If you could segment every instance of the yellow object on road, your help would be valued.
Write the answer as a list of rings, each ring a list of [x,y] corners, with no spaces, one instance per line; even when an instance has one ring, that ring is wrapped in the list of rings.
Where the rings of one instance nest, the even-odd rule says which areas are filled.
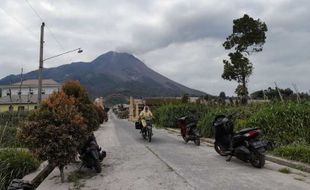
[[[143,110],[143,112],[142,110],[139,116],[141,120],[143,127],[146,127],[147,123],[146,125],[146,121],[147,119],[151,119],[153,118],[153,114],[152,113],[149,109],[149,108],[145,106]]]

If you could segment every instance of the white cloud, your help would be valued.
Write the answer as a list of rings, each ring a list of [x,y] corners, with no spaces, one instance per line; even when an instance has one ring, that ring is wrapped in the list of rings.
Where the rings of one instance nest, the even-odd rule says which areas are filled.
[[[297,84],[300,90],[306,91],[310,88],[307,82],[310,69],[308,46],[310,42],[310,27],[308,23],[310,2],[306,0],[276,0],[268,2],[260,0],[225,0],[221,1],[211,0],[198,0],[194,1],[182,0],[166,1],[156,0],[152,1],[138,0],[94,0],[90,1],[80,0],[28,0],[41,16],[56,38],[61,42],[63,50],[54,39],[47,28],[45,34],[45,57],[79,47],[85,49],[82,55],[70,54],[45,63],[45,67],[52,67],[76,61],[90,61],[105,52],[110,50],[127,51],[136,55],[144,61],[148,66],[172,79],[191,87],[215,94],[224,91],[228,94],[233,94],[236,85],[234,82],[224,81],[221,77],[223,67],[222,62],[228,52],[224,50],[221,44],[232,31],[232,20],[239,17],[246,13],[255,18],[259,18],[267,24],[268,28],[267,39],[263,52],[250,56],[250,60],[254,63],[254,74],[250,78],[249,86],[251,91],[272,86],[275,80],[283,87],[290,87],[292,82]],[[21,66],[27,72],[38,68],[38,61],[40,21],[24,0],[2,0],[0,4],[0,43],[0,78],[12,73],[19,74]]]

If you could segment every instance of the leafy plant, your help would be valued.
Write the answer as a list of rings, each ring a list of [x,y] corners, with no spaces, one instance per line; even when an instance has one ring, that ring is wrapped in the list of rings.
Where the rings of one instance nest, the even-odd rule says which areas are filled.
[[[80,85],[79,81],[75,81],[71,80],[65,82],[62,87],[62,91],[67,95],[76,99],[75,101],[75,105],[77,106],[79,112],[81,113],[88,128],[88,131],[91,132],[98,129],[100,124],[99,120],[99,116],[95,106],[91,101],[86,90],[83,86]]]
[[[85,120],[76,105],[76,97],[66,95],[62,90],[60,92],[56,92],[50,95],[48,99],[44,101],[39,109],[31,113],[28,119],[18,130],[18,137],[40,160],[47,160],[52,164],[59,167],[61,172],[62,181],[64,181],[63,171],[63,167],[75,159],[78,149],[81,145],[81,143],[85,141],[89,133]]]
[[[293,145],[281,146],[275,149],[273,152],[275,155],[280,156],[291,160],[302,161],[300,162],[310,163],[310,147],[309,143],[308,145],[298,144],[300,145],[295,144]]]
[[[12,148],[8,149],[1,149],[0,152],[0,188],[2,190],[6,189],[12,179],[17,178],[21,178],[27,174],[31,172],[36,170],[39,166],[40,162],[32,156],[30,152],[23,149],[15,149]]]

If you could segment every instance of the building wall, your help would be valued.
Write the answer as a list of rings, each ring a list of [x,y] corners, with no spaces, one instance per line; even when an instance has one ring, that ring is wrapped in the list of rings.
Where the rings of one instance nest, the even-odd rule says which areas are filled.
[[[13,111],[18,111],[18,107],[20,106],[24,106],[24,110],[26,111],[35,109],[35,106],[37,106],[37,104],[16,104],[12,105],[13,107]],[[4,112],[9,111],[9,109],[10,105],[8,104],[6,105],[0,105],[0,112]]]
[[[130,97],[129,112],[129,121],[137,121],[139,117],[139,115],[143,108],[145,103],[143,100],[139,99],[135,99],[132,97]]]
[[[30,89],[33,93],[34,94],[38,94],[38,88],[21,88],[21,93],[24,95],[28,95],[30,91]],[[43,87],[42,90],[42,92],[45,92],[45,94],[51,94],[55,91],[58,91],[58,87]],[[18,95],[18,94],[20,90],[20,88],[11,88],[11,92],[12,94],[10,95]],[[3,88],[2,91],[2,97],[8,96],[7,95],[8,92],[9,94],[9,88]]]

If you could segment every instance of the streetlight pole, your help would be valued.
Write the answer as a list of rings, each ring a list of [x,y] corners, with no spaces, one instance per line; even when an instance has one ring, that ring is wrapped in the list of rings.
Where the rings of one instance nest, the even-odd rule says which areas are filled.
[[[40,41],[40,49],[39,62],[38,79],[38,106],[41,103],[42,99],[42,80],[43,64],[43,53],[44,37],[44,30],[45,24],[43,21],[41,26]]]
[[[37,101],[38,107],[42,101],[42,81],[43,69],[43,65],[44,61],[54,58],[55,58],[62,55],[76,51],[78,52],[76,53],[81,53],[84,51],[80,48],[77,48],[60,54],[50,57],[43,59],[43,54],[44,36],[44,30],[45,24],[43,21],[41,26],[40,43],[40,51],[39,62],[38,79],[38,103]]]

